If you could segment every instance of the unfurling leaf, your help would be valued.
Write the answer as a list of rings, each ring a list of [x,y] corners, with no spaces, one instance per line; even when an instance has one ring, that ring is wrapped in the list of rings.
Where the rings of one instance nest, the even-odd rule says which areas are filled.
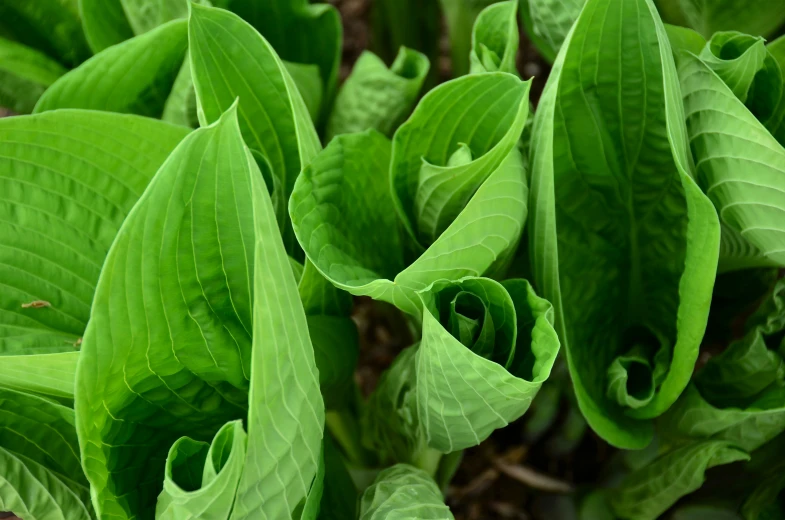
[[[398,464],[381,472],[373,483],[362,496],[360,514],[360,520],[453,520],[453,516],[447,506],[437,485],[426,472],[405,464]]]
[[[614,446],[640,449],[650,442],[653,432],[651,420],[666,411],[688,384],[706,324],[717,262],[720,230],[714,208],[692,179],[678,80],[668,37],[651,0],[589,0],[559,54],[537,111],[532,144],[532,225],[529,230],[531,262],[538,288],[555,307],[557,329],[566,354],[579,405],[592,428]],[[626,358],[624,389],[618,376]],[[628,398],[642,392],[633,402]]]

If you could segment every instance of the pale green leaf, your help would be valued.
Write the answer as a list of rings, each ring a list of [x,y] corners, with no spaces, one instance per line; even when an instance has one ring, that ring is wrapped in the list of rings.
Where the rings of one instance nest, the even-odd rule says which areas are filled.
[[[189,22],[189,33],[191,68],[200,112],[204,118],[203,123],[213,122],[239,98],[239,119],[244,138],[250,149],[261,154],[269,164],[272,173],[283,188],[286,200],[291,192],[298,174],[321,148],[320,143],[304,102],[285,66],[271,45],[250,25],[235,14],[223,10],[193,5]],[[283,235],[288,252],[297,258],[295,240],[287,222]]]
[[[679,85],[667,34],[651,0],[589,0],[559,54],[537,111],[532,144],[532,226],[529,230],[531,262],[538,288],[555,307],[557,329],[566,354],[579,405],[592,428],[613,445],[630,449],[646,447],[653,435],[651,419],[665,412],[689,382],[707,320],[719,249],[720,229],[714,208],[692,179]],[[607,396],[608,369],[614,360],[642,342],[651,357],[665,344],[669,366],[649,403],[639,408],[624,406]]]
[[[381,472],[371,486],[367,488],[362,497],[360,508],[360,520],[453,520],[453,516],[444,501],[443,497],[437,485],[426,472],[405,464],[398,464]]]
[[[782,242],[785,235],[782,214],[785,210],[785,193],[782,188],[785,175],[785,149],[742,103],[725,83],[705,64],[694,56],[684,56],[680,61],[679,73],[681,80],[691,148],[697,164],[697,180],[716,207],[724,226],[731,229],[753,247],[733,249],[759,255],[748,259],[745,266],[735,253],[727,264],[723,256],[720,265],[721,272],[739,267],[761,265],[785,265],[785,249]]]
[[[677,59],[680,51],[686,51],[697,55],[701,53],[706,45],[706,40],[697,32],[689,28],[666,24],[665,25],[666,32],[671,46]]]
[[[185,57],[188,43],[186,21],[179,20],[159,27],[147,33],[107,49],[93,57],[55,82],[43,95],[36,106],[36,113],[61,108],[78,108],[135,114],[161,118],[166,102]]]
[[[472,46],[470,56],[470,73],[492,72],[499,71],[517,75],[516,58],[519,43],[518,28],[516,20],[518,0],[509,0],[490,5],[481,12],[475,21],[472,33]]]
[[[675,449],[663,455],[647,466],[627,476],[621,485],[611,493],[611,504],[616,514],[621,518],[640,520],[656,520],[680,498],[698,489],[705,480],[704,471],[713,467],[737,461],[750,459],[747,453],[730,443],[723,441],[706,441],[689,444]]]
[[[101,517],[150,518],[164,475],[164,459],[172,444],[184,434],[199,442],[209,440],[226,422],[248,416],[247,450],[230,518],[252,518],[261,510],[270,518],[291,518],[313,490],[322,488],[316,477],[320,462],[324,412],[306,320],[263,179],[241,137],[235,107],[215,124],[193,133],[171,154],[124,223],[110,251],[97,290],[77,375],[77,417],[86,472],[93,487],[93,503]]]
[[[2,357],[2,371],[3,375],[0,381],[1,386],[29,393],[39,394],[69,401],[73,401],[77,364],[80,353],[76,350],[72,352],[64,352],[48,354],[20,354]],[[75,345],[74,349],[80,348]]]
[[[336,135],[374,129],[389,137],[412,110],[430,68],[428,58],[423,54],[403,46],[389,69],[382,60],[370,51],[363,52],[353,67],[352,72],[339,91],[333,110],[328,121],[326,138],[328,142]]]
[[[0,105],[17,113],[24,114],[31,112],[42,93],[66,71],[60,64],[39,51],[21,44],[6,39],[0,38]]]

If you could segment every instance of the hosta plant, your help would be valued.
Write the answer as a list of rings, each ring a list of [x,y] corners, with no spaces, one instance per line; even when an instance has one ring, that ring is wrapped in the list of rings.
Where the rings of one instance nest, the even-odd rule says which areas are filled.
[[[281,0],[7,0],[0,3],[0,105],[17,115],[0,120],[0,507],[24,520],[466,519],[463,504],[489,481],[517,478],[522,511],[493,501],[498,514],[569,519],[764,519],[785,517],[785,281],[785,38],[774,39],[785,15],[780,2],[614,0],[373,2],[373,41],[339,85],[342,28],[337,8],[325,3]],[[401,342],[368,380],[368,315],[383,316]],[[519,21],[551,68],[542,95],[519,71]],[[438,54],[440,16],[450,45]],[[559,478],[540,474],[569,466]]]

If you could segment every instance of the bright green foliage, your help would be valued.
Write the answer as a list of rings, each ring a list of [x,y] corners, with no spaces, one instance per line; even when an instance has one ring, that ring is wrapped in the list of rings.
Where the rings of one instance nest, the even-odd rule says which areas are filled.
[[[657,518],[683,496],[699,488],[705,480],[704,474],[707,469],[735,461],[746,460],[750,458],[744,451],[725,441],[705,441],[685,445],[662,456],[649,465],[626,477],[623,484],[612,493],[611,504],[617,516],[625,519],[646,520],[653,520]]]
[[[161,117],[167,100],[186,54],[187,44],[187,26],[185,20],[178,20],[161,26],[141,36],[131,39],[105,50],[62,77],[49,88],[36,106],[36,113],[61,108],[79,108],[136,114],[151,117]],[[136,71],[129,77],[128,69]]]
[[[719,246],[719,227],[714,209],[691,178],[678,81],[665,30],[650,0],[589,0],[557,60],[536,115],[533,142],[531,261],[539,288],[555,306],[557,329],[564,345],[578,401],[590,425],[609,442],[620,447],[642,448],[652,439],[651,419],[668,409],[688,383],[706,323]],[[627,377],[623,393],[618,387],[619,378]]]
[[[475,21],[483,9],[497,2],[497,0],[439,0],[449,35],[452,66],[452,71],[455,76],[460,76],[469,72],[469,59],[472,42],[472,34]]]
[[[357,132],[374,129],[389,137],[412,110],[428,73],[430,65],[427,57],[421,53],[403,47],[389,69],[385,65],[383,61],[371,52],[364,52],[357,61],[351,74],[342,87],[337,97],[327,127],[327,140],[338,134]]]
[[[381,472],[373,483],[363,494],[361,503],[360,520],[367,520],[382,518],[389,520],[452,520],[453,516],[443,501],[439,488],[426,472],[405,464],[398,464]]]

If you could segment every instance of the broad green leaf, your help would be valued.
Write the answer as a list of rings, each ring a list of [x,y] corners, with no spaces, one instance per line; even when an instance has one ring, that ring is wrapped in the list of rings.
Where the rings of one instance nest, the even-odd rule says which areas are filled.
[[[452,72],[453,77],[463,76],[469,72],[469,58],[472,47],[472,29],[477,18],[483,9],[499,0],[439,0],[449,35]]]
[[[185,20],[178,20],[157,28],[150,32],[109,48],[93,57],[55,82],[43,95],[36,106],[36,113],[61,108],[78,108],[135,114],[153,117],[161,117],[166,102],[185,57],[187,46],[187,28]]]
[[[81,469],[73,410],[45,399],[7,389],[0,389],[0,494],[0,509],[11,512],[26,520],[88,520],[92,518],[89,502],[90,498],[87,482]]]
[[[724,227],[731,231],[730,238],[724,239],[720,265],[721,271],[754,266],[785,265],[785,249],[782,244],[785,231],[781,215],[785,208],[785,194],[782,189],[785,176],[785,149],[734,94],[732,90],[704,63],[696,57],[684,55],[680,62],[679,69],[692,151],[697,164],[697,180],[716,207]]]
[[[682,10],[689,25],[708,38],[714,33],[720,31],[734,30],[758,36],[769,36],[785,23],[785,1],[781,0],[680,0]]]
[[[7,108],[19,114],[25,114],[31,112],[42,93],[66,71],[60,64],[39,51],[21,44],[6,39],[0,38],[0,106]]]
[[[516,20],[518,0],[509,0],[490,5],[481,12],[475,21],[472,33],[472,46],[470,56],[470,73],[490,72],[499,71],[517,75],[516,58],[519,42],[518,28]]]
[[[716,466],[749,459],[747,453],[730,443],[723,441],[706,441],[689,444],[675,449],[663,455],[647,466],[626,476],[622,484],[611,493],[611,504],[618,517],[640,520],[654,520],[667,510],[680,498],[698,489],[705,480],[704,474],[706,470]]]
[[[310,0],[225,0],[226,8],[236,13],[258,30],[273,47],[280,58],[289,62],[315,65],[319,68],[323,89],[322,118],[326,117],[327,111],[331,107],[337,83],[342,47],[342,27],[340,15],[335,7],[321,3],[310,4]]]
[[[538,288],[555,307],[558,336],[564,346],[578,402],[591,427],[612,445],[637,450],[649,444],[653,433],[651,419],[665,412],[689,382],[707,320],[719,249],[720,229],[714,208],[692,179],[678,80],[667,35],[651,0],[589,0],[559,54],[536,113],[532,145],[532,218],[530,256]],[[609,395],[609,369],[616,358],[634,352],[643,351],[650,364],[642,384],[651,384],[652,371],[667,358],[667,369],[648,404],[638,408],[622,405]],[[634,393],[641,381],[627,380],[627,392]]]
[[[2,371],[3,375],[0,386],[30,393],[44,395],[73,402],[76,372],[79,353],[76,349],[72,352],[64,352],[48,354],[38,354],[3,356],[2,361]],[[73,348],[78,349],[78,345]]]
[[[124,223],[108,255],[96,293],[77,374],[77,422],[86,474],[91,482],[94,505],[100,517],[150,518],[163,481],[166,453],[183,434],[206,443],[226,422],[247,417],[247,449],[230,519],[255,518],[261,510],[268,518],[292,518],[297,507],[309,508],[305,498],[322,485],[316,478],[320,463],[324,413],[307,325],[289,260],[284,251],[271,202],[258,169],[242,141],[235,106],[215,124],[190,134],[169,157]]]
[[[587,0],[520,0],[520,15],[527,34],[544,58],[550,62],[554,61],[570,30]]]
[[[425,304],[422,339],[415,358],[416,374],[417,409],[428,446],[441,452],[448,453],[479,444],[494,430],[505,426],[525,413],[543,382],[548,378],[559,348],[558,338],[553,328],[553,311],[550,304],[536,295],[530,285],[525,280],[510,280],[503,283],[481,278],[467,278],[456,282],[435,284],[431,290],[423,294]]]
[[[193,4],[189,21],[189,33],[191,68],[202,123],[212,123],[240,97],[238,112],[243,135],[250,149],[261,154],[268,163],[272,173],[283,188],[286,200],[291,192],[299,172],[321,148],[319,140],[305,105],[294,82],[273,48],[253,27],[236,15],[227,11]],[[296,242],[287,222],[284,228],[284,239],[288,252],[296,257]]]
[[[79,15],[78,0],[4,0],[0,5],[0,36],[34,48],[70,67],[77,65],[89,57],[91,53],[84,36]]]
[[[247,436],[242,425],[242,421],[236,420],[225,424],[216,434],[211,444],[195,441],[187,437],[180,438],[171,448],[167,458],[162,492],[158,499],[155,516],[156,520],[184,520],[193,519],[216,520],[227,520],[230,514],[245,460]]]
[[[780,280],[761,306],[747,321],[747,333],[743,338],[730,344],[725,351],[711,358],[695,376],[692,384],[662,420],[661,429],[665,434],[678,438],[711,438],[728,440],[748,451],[755,450],[785,430],[785,364],[782,358],[785,349],[781,336],[785,328],[785,282]]]
[[[371,52],[365,51],[356,62],[351,73],[339,91],[333,110],[328,121],[326,138],[328,142],[336,135],[374,129],[389,137],[412,110],[430,68],[428,58],[422,53],[402,47],[391,67],[387,68],[383,61]]]
[[[360,506],[360,520],[450,520],[454,518],[449,509],[444,503],[444,499],[437,485],[426,472],[406,464],[398,464],[381,472],[373,483],[363,494]]]
[[[79,0],[79,13],[82,20],[82,24],[87,42],[94,53],[98,53],[111,46],[122,42],[133,37],[134,33],[128,20],[121,0]]]
[[[126,216],[146,187],[155,172],[187,131],[164,123],[134,116],[70,110],[0,120],[0,192],[3,200],[0,206],[0,278],[4,287],[0,292],[0,355],[74,352],[85,330],[96,285],[106,254]],[[35,371],[27,375],[35,380]]]
[[[168,122],[191,128],[195,128],[199,126],[197,110],[197,100],[191,73],[190,59],[186,56],[175,79],[168,97],[165,102],[161,119]]]

